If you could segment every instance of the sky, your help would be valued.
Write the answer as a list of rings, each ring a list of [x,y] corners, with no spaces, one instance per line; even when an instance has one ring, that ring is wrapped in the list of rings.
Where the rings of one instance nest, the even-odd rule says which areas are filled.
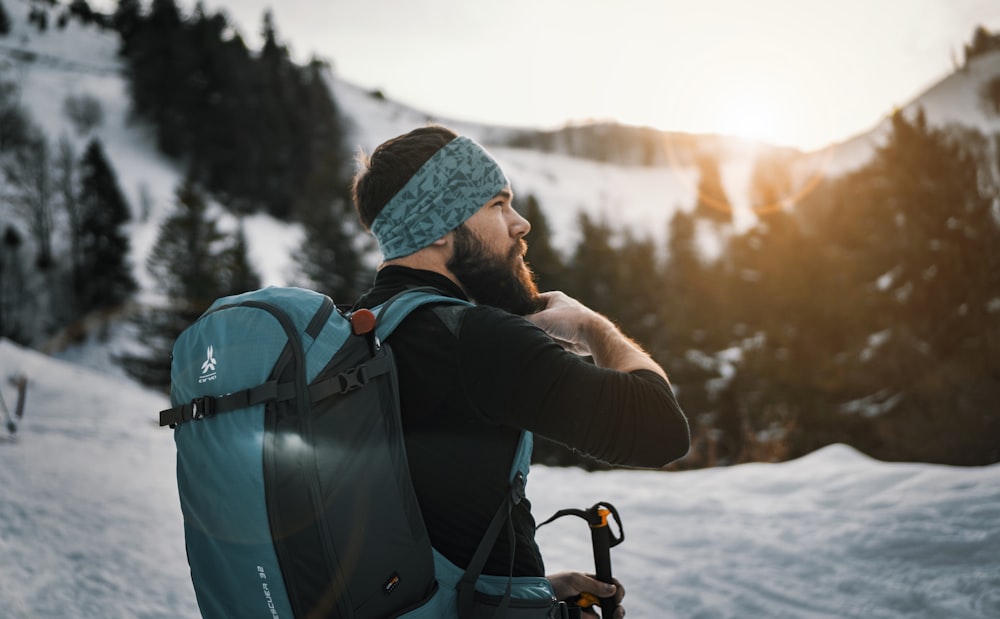
[[[339,77],[440,117],[504,125],[558,128],[569,122],[611,120],[668,130],[729,133],[812,149],[868,131],[895,108],[905,104],[952,71],[977,24],[1000,31],[1000,1],[983,0],[615,0],[508,0],[502,2],[427,0],[203,0],[208,11],[224,10],[253,48],[258,47],[263,11],[272,8],[280,36],[298,61],[317,56],[330,61]],[[179,5],[190,10],[195,0],[181,0]]]

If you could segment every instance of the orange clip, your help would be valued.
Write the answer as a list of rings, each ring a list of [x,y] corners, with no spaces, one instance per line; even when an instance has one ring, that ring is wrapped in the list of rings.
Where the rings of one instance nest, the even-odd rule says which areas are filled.
[[[580,594],[575,602],[576,605],[583,608],[588,608],[592,606],[600,604],[600,600],[595,596],[586,592]]]
[[[601,507],[598,510],[598,514],[601,519],[601,523],[591,525],[590,524],[591,528],[599,528],[608,526],[608,518],[611,513],[607,508]]]

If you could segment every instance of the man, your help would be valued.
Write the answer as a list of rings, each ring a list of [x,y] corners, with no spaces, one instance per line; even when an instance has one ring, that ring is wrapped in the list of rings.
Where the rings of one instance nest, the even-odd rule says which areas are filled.
[[[458,329],[448,326],[431,306],[417,309],[389,337],[398,369],[403,428],[412,479],[433,546],[460,569],[468,565],[487,526],[508,490],[510,464],[523,429],[547,437],[595,458],[617,465],[660,467],[686,454],[689,446],[688,424],[673,396],[663,369],[605,318],[560,292],[539,293],[523,258],[530,224],[513,209],[511,188],[499,165],[480,145],[441,126],[424,127],[383,143],[362,163],[353,185],[355,205],[362,224],[376,236],[385,259],[372,286],[356,307],[374,307],[409,287],[430,286],[445,295],[473,301],[476,305],[462,312]],[[526,499],[513,507],[514,546],[501,534],[486,563],[485,574],[524,576],[544,576],[543,560],[534,539],[535,522]],[[621,599],[625,591],[576,572],[548,576],[558,600],[584,593]]]

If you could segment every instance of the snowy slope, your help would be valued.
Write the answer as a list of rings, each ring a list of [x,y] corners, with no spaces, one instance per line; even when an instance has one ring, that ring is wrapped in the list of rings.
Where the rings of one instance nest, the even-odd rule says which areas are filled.
[[[965,468],[874,461],[845,446],[832,446],[797,461],[675,473],[632,471],[589,473],[576,469],[533,467],[527,490],[538,518],[564,507],[587,507],[600,500],[611,501],[621,512],[626,536],[624,544],[612,550],[614,572],[626,586],[630,617],[815,619],[948,618],[986,619],[1000,616],[1000,466]],[[5,379],[16,372],[29,376],[27,410],[15,439],[0,438],[0,607],[4,618],[192,619],[199,616],[188,576],[174,473],[171,431],[154,427],[155,413],[168,403],[163,395],[0,341],[0,387],[9,406],[15,394]],[[588,528],[578,519],[563,519],[540,530],[538,536],[550,572],[566,569],[592,570]]]
[[[1000,77],[1000,51],[996,51],[972,59],[962,68],[935,84],[899,109],[911,119],[919,107],[923,109],[929,125],[941,127],[952,124],[957,124],[977,130],[986,135],[1000,133],[1000,114],[990,113],[981,99],[981,88],[992,79]],[[891,127],[891,121],[888,116],[869,131],[829,147],[828,151],[819,151],[829,160],[825,168],[827,174],[840,174],[862,166],[870,159],[876,146],[882,143]]]
[[[0,76],[19,85],[22,102],[32,119],[48,135],[53,152],[57,141],[63,138],[70,139],[79,158],[91,137],[98,137],[117,172],[121,186],[139,219],[139,207],[144,191],[152,202],[150,218],[133,225],[133,263],[141,267],[154,241],[159,222],[172,200],[173,191],[182,175],[178,167],[157,153],[152,132],[148,127],[129,122],[129,97],[118,54],[118,35],[70,20],[64,32],[51,27],[45,34],[23,21],[28,8],[25,3],[9,7],[13,23],[12,33],[0,40]],[[67,96],[90,96],[99,101],[103,110],[103,123],[88,135],[78,135],[63,112],[63,105]],[[136,277],[147,291],[151,284],[144,268],[137,268]]]
[[[12,346],[0,341],[0,377],[5,399],[12,407],[14,395],[6,380],[9,375],[21,372],[29,377],[26,412],[15,439],[0,442],[0,605],[4,618],[102,617],[194,617],[198,614],[186,573],[182,523],[173,477],[173,446],[170,437],[153,425],[154,414],[165,401],[163,395],[139,389],[130,383]]]

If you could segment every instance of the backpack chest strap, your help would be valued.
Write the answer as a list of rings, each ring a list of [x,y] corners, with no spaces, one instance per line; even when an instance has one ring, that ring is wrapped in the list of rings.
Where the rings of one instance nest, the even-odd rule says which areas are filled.
[[[216,414],[238,410],[265,403],[289,400],[295,397],[295,386],[293,382],[280,383],[276,380],[271,380],[255,387],[220,396],[201,396],[185,404],[159,411],[159,425],[174,428],[180,423],[212,416]],[[309,399],[314,403],[335,395],[343,394],[363,386],[374,377],[389,372],[391,366],[389,358],[385,355],[379,355],[355,367],[320,381],[309,386]]]

